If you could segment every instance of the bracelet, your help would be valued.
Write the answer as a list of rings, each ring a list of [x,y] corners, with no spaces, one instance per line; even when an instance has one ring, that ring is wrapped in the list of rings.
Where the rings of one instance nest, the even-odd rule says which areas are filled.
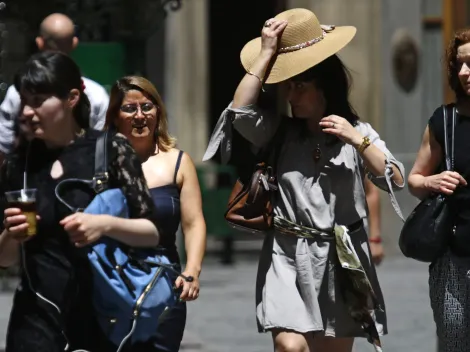
[[[379,235],[378,237],[370,237],[369,240],[370,243],[375,243],[379,244],[382,243],[382,239]]]
[[[371,143],[369,138],[368,137],[364,137],[362,141],[362,143],[358,148],[358,152],[362,154],[365,150],[366,148],[370,146]]]
[[[263,84],[263,80],[257,75],[254,73],[250,71],[245,72],[249,75],[256,77],[260,82],[261,84],[261,89],[264,93],[265,92]]]

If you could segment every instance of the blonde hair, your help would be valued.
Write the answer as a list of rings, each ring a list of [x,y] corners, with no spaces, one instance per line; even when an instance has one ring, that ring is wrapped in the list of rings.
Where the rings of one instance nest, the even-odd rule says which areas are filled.
[[[150,81],[143,77],[137,76],[125,76],[117,81],[111,88],[110,97],[110,101],[106,116],[105,129],[114,126],[114,121],[119,115],[120,108],[123,100],[127,92],[131,90],[138,90],[145,94],[158,108],[156,135],[156,142],[160,150],[167,151],[175,147],[177,139],[170,135],[168,131],[168,122],[166,109],[160,96],[155,86]]]

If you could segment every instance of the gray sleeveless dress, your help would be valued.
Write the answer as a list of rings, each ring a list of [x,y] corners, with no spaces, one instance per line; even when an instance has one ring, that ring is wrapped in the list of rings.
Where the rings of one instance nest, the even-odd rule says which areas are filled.
[[[260,256],[256,287],[256,312],[259,331],[264,332],[276,328],[287,329],[302,333],[313,332],[328,336],[345,337],[364,337],[361,326],[352,320],[338,289],[338,278],[335,274],[338,263],[334,246],[329,242],[313,239],[297,238],[275,233],[266,236]],[[358,153],[352,146],[339,142],[332,145],[319,144],[323,155],[316,163],[311,154],[318,142],[303,136],[300,130],[291,126],[287,130],[278,161],[278,177],[280,197],[275,205],[275,215],[305,226],[327,231],[333,228],[335,224],[348,226],[362,220],[367,224],[367,208],[363,183],[365,171]],[[209,161],[220,147],[223,163],[230,159],[232,141],[232,126],[256,148],[262,147],[271,139],[279,125],[281,117],[269,116],[254,106],[233,109],[229,106],[222,114],[211,138],[204,159]],[[373,315],[379,335],[387,334],[385,307],[376,272],[370,258],[367,230],[363,226],[351,234],[352,242],[384,311]],[[394,158],[378,135],[369,124],[359,122],[357,128],[363,136],[369,137],[372,143],[383,151],[389,168],[391,163],[395,164],[404,176],[404,166]],[[390,192],[397,211],[398,207],[391,188],[401,189],[404,185],[395,185],[388,177],[374,177],[370,175],[371,180],[379,187]]]

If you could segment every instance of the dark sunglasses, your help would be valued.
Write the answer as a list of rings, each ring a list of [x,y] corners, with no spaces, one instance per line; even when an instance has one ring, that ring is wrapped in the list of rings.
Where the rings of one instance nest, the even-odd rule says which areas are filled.
[[[153,103],[144,103],[142,104],[130,104],[122,105],[120,108],[121,111],[127,113],[133,113],[131,114],[137,113],[139,106],[143,113],[147,113],[149,112],[156,107]]]

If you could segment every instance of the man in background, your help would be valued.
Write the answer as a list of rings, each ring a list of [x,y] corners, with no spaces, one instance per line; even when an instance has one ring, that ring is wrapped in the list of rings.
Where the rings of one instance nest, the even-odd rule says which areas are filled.
[[[75,26],[70,18],[62,14],[55,13],[48,16],[41,22],[39,34],[35,41],[39,51],[48,50],[60,51],[68,55],[77,47],[79,41],[75,34]],[[21,119],[21,103],[19,94],[13,85],[8,88],[5,98],[0,106],[0,164],[3,162],[5,155],[11,152],[14,146],[15,136],[15,131]],[[104,127],[105,117],[109,102],[109,97],[105,89],[96,82],[85,77],[82,77],[85,88],[85,92],[89,98],[91,107],[90,120],[90,127],[101,130]]]

